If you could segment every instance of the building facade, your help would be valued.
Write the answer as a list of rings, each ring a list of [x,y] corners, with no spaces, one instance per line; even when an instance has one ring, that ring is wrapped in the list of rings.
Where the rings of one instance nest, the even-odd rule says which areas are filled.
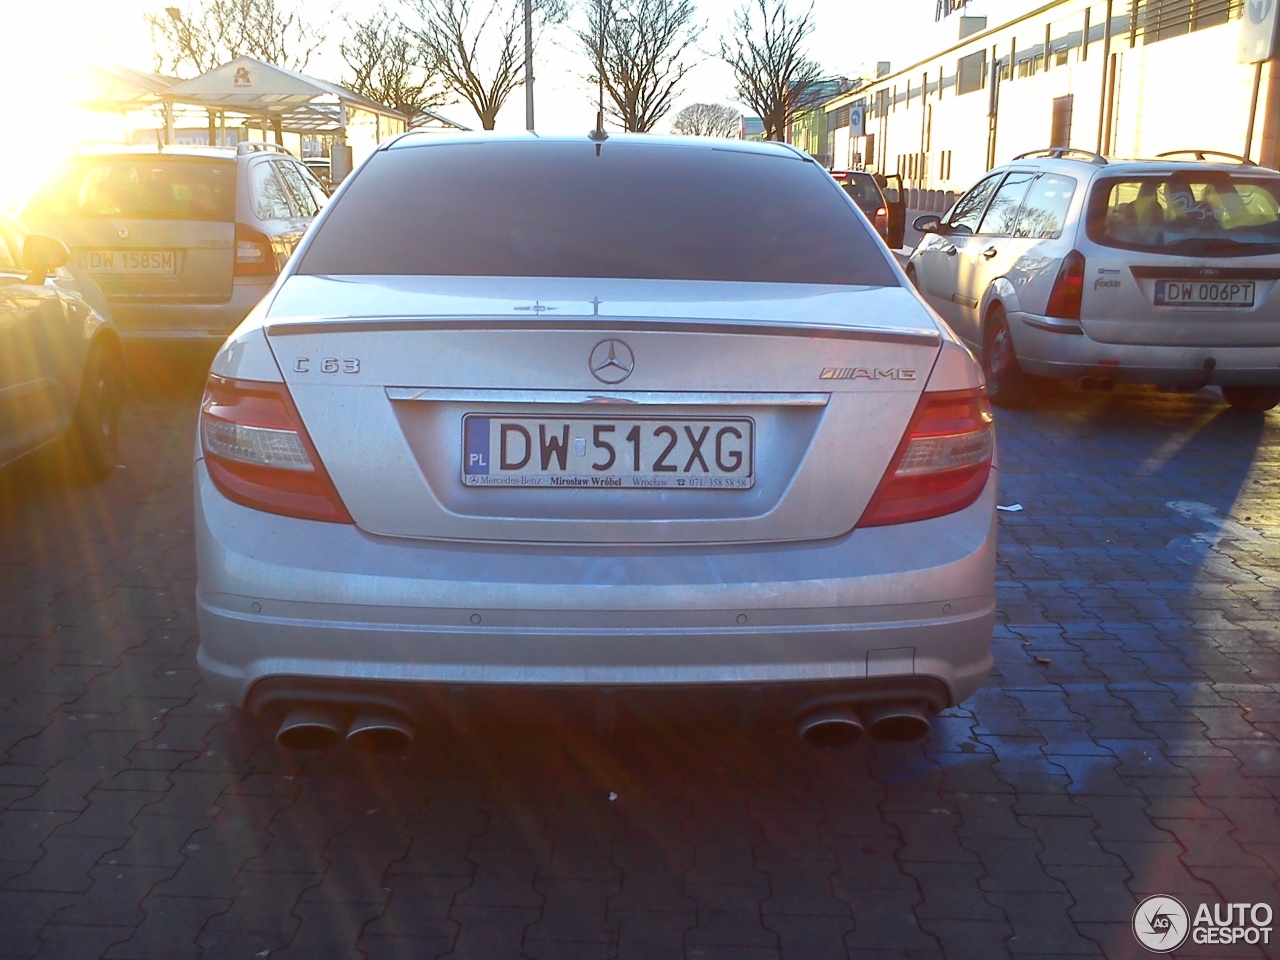
[[[1028,8],[1003,23],[989,26],[968,18],[959,32],[976,31],[902,71],[888,72],[863,88],[824,104],[825,153],[831,167],[859,167],[902,175],[910,189],[953,191],[965,190],[984,172],[1022,152],[1053,146],[1069,146],[1117,157],[1153,156],[1166,150],[1197,149],[1222,151],[1276,166],[1276,130],[1280,112],[1280,69],[1275,60],[1258,65],[1240,62],[1242,7],[1253,0],[1055,0]]]

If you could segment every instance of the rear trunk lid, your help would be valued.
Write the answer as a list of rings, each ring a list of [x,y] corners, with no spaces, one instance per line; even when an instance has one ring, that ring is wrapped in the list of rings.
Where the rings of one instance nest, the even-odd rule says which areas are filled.
[[[1244,347],[1280,345],[1280,176],[1253,166],[1171,162],[1166,169],[1147,164],[1118,167],[1096,179],[1090,192],[1084,230],[1088,238],[1081,318],[1086,333],[1098,342],[1187,347]]]
[[[1081,306],[1081,323],[1087,335],[1098,342],[1146,345],[1239,347],[1280,345],[1280,252],[1259,257],[1203,258],[1152,255],[1115,257],[1104,254],[1086,258],[1086,273]]]
[[[74,262],[92,276],[107,296],[120,303],[224,303],[232,296],[235,245],[236,165],[233,159],[161,154],[150,156],[128,154],[75,158],[35,197],[24,216],[33,228],[56,235],[71,247]]]
[[[266,333],[301,417],[348,510],[360,528],[377,535],[500,541],[606,543],[781,541],[836,536],[853,528],[891,461],[941,346],[939,330],[911,294],[899,288],[648,281],[293,277],[279,290],[266,319]]]

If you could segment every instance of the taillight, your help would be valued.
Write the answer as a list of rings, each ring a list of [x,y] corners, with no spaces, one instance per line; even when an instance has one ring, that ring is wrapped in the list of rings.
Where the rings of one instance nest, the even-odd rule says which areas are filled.
[[[1079,251],[1072,250],[1064,259],[1049,296],[1046,314],[1052,317],[1076,320],[1080,318],[1082,296],[1085,272],[1085,259]]]
[[[344,523],[352,522],[302,423],[285,384],[232,380],[210,375],[200,412],[200,435],[206,466],[214,485],[232,501],[260,510],[299,518]]]
[[[875,212],[874,223],[878,231],[883,234],[887,233],[888,215],[887,208],[881,206]]]
[[[266,234],[244,225],[237,223],[235,227],[235,249],[234,276],[276,276],[279,272],[279,266],[271,240]]]
[[[965,390],[922,394],[904,438],[858,525],[864,527],[910,522],[953,513],[973,503],[986,485],[994,453],[994,429],[990,406],[983,389]]]

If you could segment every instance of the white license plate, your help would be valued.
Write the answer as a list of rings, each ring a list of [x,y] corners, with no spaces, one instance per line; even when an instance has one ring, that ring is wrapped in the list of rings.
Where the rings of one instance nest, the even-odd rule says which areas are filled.
[[[171,275],[175,273],[176,260],[174,250],[88,250],[83,254],[82,265],[88,272],[102,274],[128,274]]]
[[[578,417],[500,416],[469,414],[464,417],[462,475],[465,486],[483,486],[614,489],[682,488],[687,489],[747,489],[754,485],[754,424],[750,418]]]
[[[1253,307],[1255,300],[1255,281],[1205,281],[1157,280],[1155,284],[1154,306],[1192,306]]]

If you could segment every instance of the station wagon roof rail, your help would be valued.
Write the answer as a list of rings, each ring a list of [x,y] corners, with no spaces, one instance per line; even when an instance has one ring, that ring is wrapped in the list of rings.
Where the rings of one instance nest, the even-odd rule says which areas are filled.
[[[1220,151],[1200,149],[1177,149],[1156,154],[1157,159],[1173,159],[1181,157],[1201,161],[1222,160],[1228,162],[1234,162],[1246,166],[1258,166],[1255,162],[1246,157]]]
[[[282,145],[271,142],[263,141],[243,141],[236,144],[236,151],[238,155],[242,155],[252,152],[274,151],[283,153],[292,157],[292,152]]]
[[[1012,159],[1017,160],[1035,158],[1068,159],[1081,159],[1104,167],[1109,162],[1106,158],[1096,153],[1078,148],[1064,147],[1052,147],[1027,152],[1017,155]]]

